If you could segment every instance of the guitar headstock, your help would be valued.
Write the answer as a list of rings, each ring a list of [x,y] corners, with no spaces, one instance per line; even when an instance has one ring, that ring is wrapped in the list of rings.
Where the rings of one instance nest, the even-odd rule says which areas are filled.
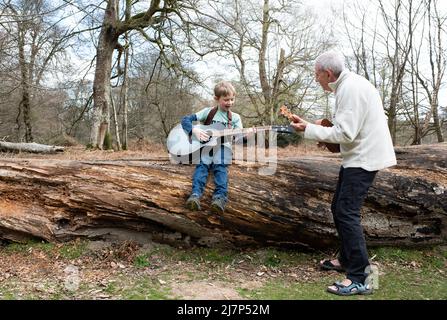
[[[291,121],[292,121],[292,114],[288,108],[288,107],[284,105],[279,108],[279,114],[287,118]]]
[[[295,133],[295,130],[290,126],[272,126],[272,130],[278,133],[284,133],[291,134]]]

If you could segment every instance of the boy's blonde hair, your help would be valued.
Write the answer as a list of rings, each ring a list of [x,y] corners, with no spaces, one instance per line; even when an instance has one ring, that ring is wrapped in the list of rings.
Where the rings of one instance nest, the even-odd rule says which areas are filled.
[[[214,96],[218,98],[227,96],[231,94],[235,95],[237,93],[236,92],[233,86],[230,82],[224,81],[220,81],[214,88]]]

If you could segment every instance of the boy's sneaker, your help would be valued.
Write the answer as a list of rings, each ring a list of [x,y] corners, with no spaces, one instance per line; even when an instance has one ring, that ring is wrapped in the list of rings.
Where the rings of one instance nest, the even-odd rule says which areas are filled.
[[[218,214],[222,214],[223,213],[225,208],[226,202],[223,198],[214,198],[211,204],[211,210],[216,213]]]
[[[186,204],[187,208],[191,210],[192,211],[196,211],[201,210],[200,204],[200,200],[198,196],[194,194],[193,194],[187,199]]]

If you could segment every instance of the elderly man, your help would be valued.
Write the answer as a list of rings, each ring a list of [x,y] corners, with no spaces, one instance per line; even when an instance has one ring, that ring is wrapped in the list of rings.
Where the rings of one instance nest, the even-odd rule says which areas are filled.
[[[320,262],[320,268],[327,270],[345,271],[347,275],[343,281],[335,283],[327,288],[328,292],[340,295],[368,294],[373,292],[364,269],[370,264],[362,227],[360,210],[369,189],[378,171],[396,164],[396,159],[390,134],[381,99],[378,91],[368,80],[346,69],[343,55],[335,51],[328,51],[319,56],[315,63],[315,78],[322,88],[335,94],[335,109],[332,127],[326,127],[308,122],[296,115],[292,116],[292,125],[296,131],[304,131],[305,138],[323,142],[340,144],[340,151],[343,159],[339,174],[336,190],[332,202],[331,209],[336,228],[341,242],[339,256],[332,260],[324,260]]]

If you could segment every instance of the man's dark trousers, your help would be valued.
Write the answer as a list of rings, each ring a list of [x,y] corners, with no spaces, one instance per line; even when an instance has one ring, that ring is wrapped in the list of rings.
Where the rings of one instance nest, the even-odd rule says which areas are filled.
[[[338,259],[347,272],[347,278],[353,281],[363,283],[367,276],[364,272],[365,268],[369,263],[368,256],[361,220],[360,210],[369,188],[373,182],[377,171],[368,171],[361,168],[345,168],[341,167],[339,174],[336,191],[333,198],[331,209],[338,234],[341,241],[340,253]]]

